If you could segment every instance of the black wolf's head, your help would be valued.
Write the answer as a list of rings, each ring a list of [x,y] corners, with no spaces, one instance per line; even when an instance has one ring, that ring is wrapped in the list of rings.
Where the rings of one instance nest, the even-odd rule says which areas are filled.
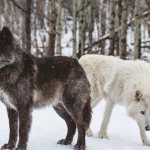
[[[2,31],[0,33],[0,69],[4,67],[14,63],[18,61],[19,61],[20,57],[20,50],[16,47],[15,40],[11,32],[7,27],[3,27]]]

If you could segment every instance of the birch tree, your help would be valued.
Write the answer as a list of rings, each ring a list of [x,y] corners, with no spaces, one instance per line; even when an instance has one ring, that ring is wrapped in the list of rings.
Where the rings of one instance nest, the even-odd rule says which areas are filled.
[[[61,16],[62,14],[62,0],[58,0],[57,13],[58,11],[57,18],[56,33],[56,38],[57,42],[56,47],[56,54],[57,56],[61,56],[62,55],[61,46],[61,34],[62,26],[61,28],[62,24]]]
[[[127,0],[122,0],[122,9],[121,24],[121,30],[119,40],[119,48],[120,58],[122,59],[126,59],[126,46],[127,42],[126,44],[127,39],[126,41],[127,31],[127,26],[128,28],[127,23],[128,11],[127,6],[128,8],[127,4]]]
[[[48,12],[49,16],[48,16],[50,19],[49,26],[50,26],[49,41],[48,43],[47,56],[54,56],[55,45],[56,35],[56,23],[57,19],[56,6],[56,1],[54,0],[50,0],[49,5],[50,5],[49,10],[49,14]]]
[[[134,17],[135,18],[134,25],[135,26],[134,29],[134,59],[139,59],[141,54],[141,16],[140,18],[141,12],[141,5],[140,7],[141,0],[135,0]]]
[[[80,5],[79,10],[80,8],[79,13],[79,57],[83,55],[84,53],[84,43],[85,45],[84,32],[85,21],[84,18],[84,10],[85,0],[80,0]]]
[[[25,28],[26,34],[25,32],[26,46],[26,50],[29,54],[31,51],[31,7],[32,1],[30,0],[26,0],[26,9],[27,11],[25,15]]]
[[[148,6],[149,9],[150,7],[150,0],[145,0],[145,1]]]
[[[77,44],[76,38],[77,26],[77,0],[73,0],[73,28],[72,32],[73,36],[73,58],[77,58],[76,52],[77,46],[76,48]]]
[[[4,0],[0,0],[0,30],[1,30],[3,25],[2,21],[2,17],[4,13]]]
[[[110,17],[110,48],[109,55],[114,55],[115,41],[115,22],[116,16],[115,18],[116,14],[115,12],[116,10],[117,1],[119,0],[111,0],[110,3],[110,14],[111,12]]]
[[[88,39],[89,43],[88,41],[89,45],[89,49],[91,50],[92,46],[91,48],[93,41],[93,37],[94,23],[94,17],[95,5],[96,1],[94,0],[90,0],[89,11],[89,17],[87,18],[89,18],[88,22],[89,32],[88,30],[89,36],[89,41]]]
[[[38,12],[38,13],[41,15],[36,17],[39,19],[43,24],[44,22],[44,18],[45,10],[45,6],[46,0],[36,0],[37,2],[37,8],[36,8]]]
[[[25,33],[26,29],[26,26],[25,28],[26,24],[25,21],[26,23],[26,19],[23,19],[26,17],[26,13],[21,11],[22,10],[19,10],[22,15],[22,17],[20,17],[20,24],[22,25],[20,25],[22,29],[20,33],[21,34],[22,44],[21,44],[24,49],[26,49],[26,41],[27,37],[26,36],[26,31]],[[22,0],[20,3],[21,6],[23,6],[23,9],[26,9],[26,0]]]
[[[99,16],[100,23],[100,35],[101,37],[105,35],[106,29],[106,12],[107,8],[106,10],[107,0],[99,0],[100,6],[100,11],[99,9],[100,13],[99,11],[100,15],[99,14],[100,18]],[[100,47],[101,45],[101,54],[105,54],[105,41],[102,41]]]
[[[4,1],[4,15],[3,13],[4,19],[4,24],[8,26],[10,26],[10,12],[11,14],[10,9],[10,3],[9,5],[10,2],[5,3]]]
[[[121,22],[122,10],[122,0],[119,0],[118,3],[117,7],[118,5],[117,10],[117,29],[121,26]],[[120,29],[116,35],[116,55],[119,56],[119,38],[121,33]]]

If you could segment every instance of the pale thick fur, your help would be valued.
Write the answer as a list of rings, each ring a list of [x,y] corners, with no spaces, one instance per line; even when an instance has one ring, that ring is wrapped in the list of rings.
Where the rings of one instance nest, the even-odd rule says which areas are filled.
[[[113,108],[115,104],[125,105],[128,113],[138,124],[140,131],[141,138],[144,145],[150,146],[150,142],[146,136],[145,127],[150,128],[150,71],[150,64],[140,60],[134,61],[121,60],[121,59],[111,56],[96,55],[92,54],[93,55],[86,55],[81,57],[79,61],[86,73],[91,86],[91,106],[94,107],[96,106],[98,102],[104,98],[106,101],[106,106],[102,123],[101,128],[99,132],[99,138],[108,138],[107,133],[107,129],[110,119]],[[92,132],[89,128],[88,133],[92,135]],[[141,111],[143,112],[146,114],[142,114]]]

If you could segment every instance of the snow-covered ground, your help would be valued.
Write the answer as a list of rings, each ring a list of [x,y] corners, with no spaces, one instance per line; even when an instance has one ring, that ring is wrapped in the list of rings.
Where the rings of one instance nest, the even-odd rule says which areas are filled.
[[[93,111],[92,128],[94,133],[94,137],[88,137],[86,138],[87,144],[87,150],[142,150],[149,150],[150,148],[145,146],[142,146],[138,128],[136,123],[126,115],[126,113],[124,107],[118,106],[116,106],[113,112],[111,120],[108,131],[109,139],[102,140],[97,138],[97,133],[99,129],[101,123],[103,111],[104,111],[104,102],[101,102]],[[65,137],[66,131],[66,127],[65,123],[55,112],[51,106],[46,108],[38,110],[34,110],[33,115],[33,119],[32,128],[30,133],[30,137],[28,145],[28,150],[68,150],[73,149],[73,145],[76,143],[77,135],[77,133],[75,137],[72,145],[70,146],[57,145],[56,142],[60,139]],[[8,120],[6,112],[6,109],[4,105],[0,103],[0,146],[5,143],[8,139],[9,128],[8,127]]]

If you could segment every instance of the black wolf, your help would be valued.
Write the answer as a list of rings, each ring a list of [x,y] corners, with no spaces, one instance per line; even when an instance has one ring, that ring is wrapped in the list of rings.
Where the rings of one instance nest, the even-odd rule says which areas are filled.
[[[33,108],[37,108],[45,106],[52,104],[57,113],[64,119],[68,127],[68,131],[65,139],[58,141],[58,144],[71,144],[77,126],[78,132],[78,140],[75,146],[75,150],[85,150],[85,131],[88,127],[91,119],[90,94],[90,86],[84,71],[78,62],[78,61],[72,58],[63,57],[59,56],[57,57],[37,58],[31,55],[26,53],[21,49],[17,45],[10,30],[5,26],[0,33],[0,98],[2,102],[6,105],[8,113],[10,129],[10,132],[8,144],[3,145],[1,149],[18,150],[27,150],[27,145],[28,137],[31,124],[32,112]],[[19,141],[16,147],[18,133],[19,135]]]

